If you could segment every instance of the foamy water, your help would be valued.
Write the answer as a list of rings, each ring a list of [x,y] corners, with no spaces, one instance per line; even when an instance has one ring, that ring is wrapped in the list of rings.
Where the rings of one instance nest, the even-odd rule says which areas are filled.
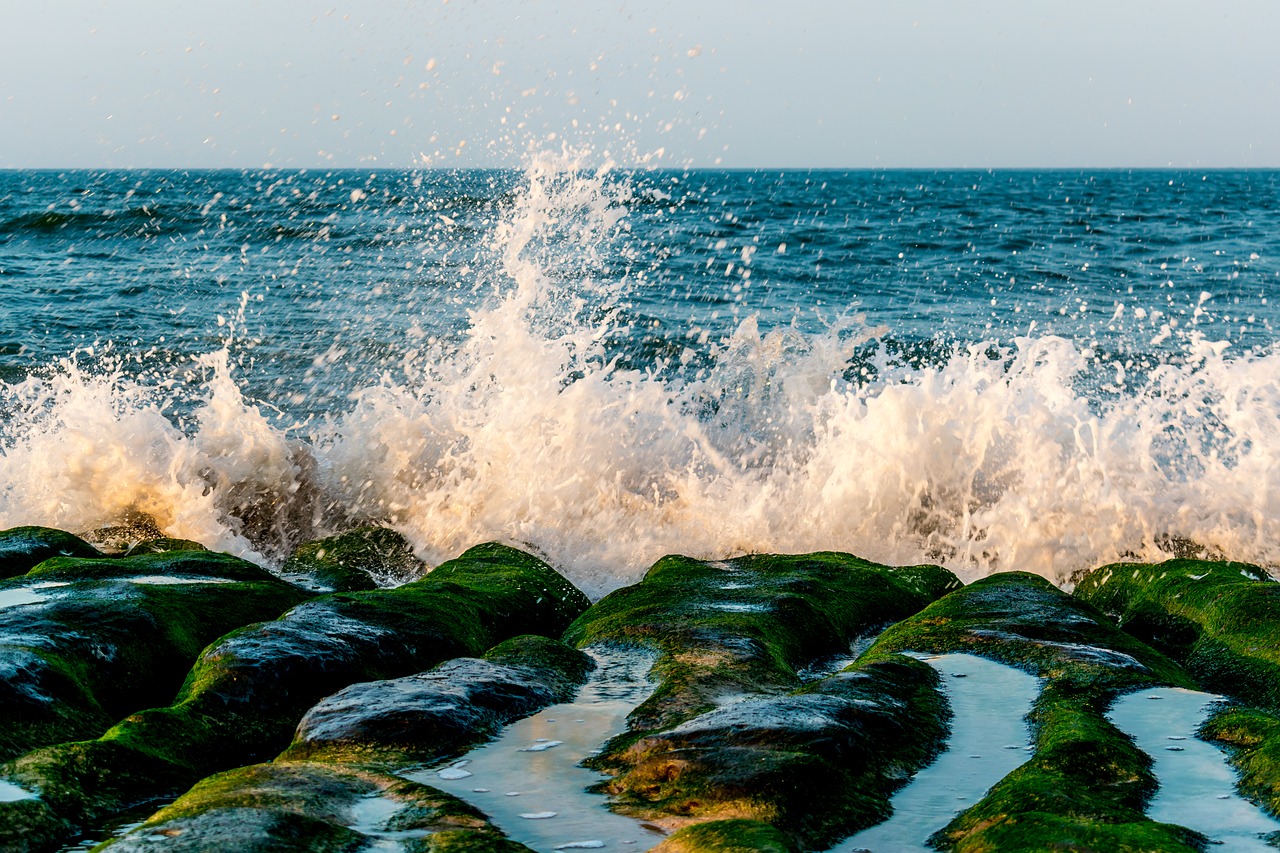
[[[1092,339],[1031,332],[965,344],[915,363],[879,343],[891,331],[842,310],[822,328],[761,322],[746,308],[726,337],[692,325],[647,363],[619,356],[616,340],[640,335],[627,302],[644,283],[625,272],[632,183],[606,169],[583,172],[571,158],[537,157],[490,230],[485,261],[469,274],[477,294],[460,335],[416,338],[391,369],[371,374],[343,404],[320,417],[296,422],[245,391],[244,312],[270,296],[243,294],[238,312],[196,363],[165,370],[81,354],[0,386],[0,527],[41,523],[75,531],[102,526],[133,510],[151,514],[166,533],[264,562],[278,561],[296,542],[369,520],[404,532],[430,564],[494,538],[539,551],[593,596],[630,582],[665,552],[717,559],[749,552],[847,551],[889,564],[940,562],[969,579],[997,570],[1028,569],[1061,583],[1080,570],[1120,557],[1159,558],[1182,546],[1266,565],[1280,564],[1280,356],[1267,347],[1243,351],[1213,338],[1218,327],[1150,321],[1125,327],[1159,356],[1101,359]],[[751,268],[752,253],[743,249],[734,275]]]

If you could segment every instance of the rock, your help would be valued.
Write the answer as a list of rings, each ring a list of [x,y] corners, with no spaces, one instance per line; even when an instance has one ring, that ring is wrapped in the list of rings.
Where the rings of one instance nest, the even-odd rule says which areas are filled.
[[[800,686],[797,671],[816,659],[849,652],[851,641],[890,622],[907,617],[961,582],[951,573],[934,565],[890,569],[849,555],[825,552],[807,555],[751,556],[720,562],[705,562],[677,556],[664,557],[650,569],[641,583],[615,591],[596,604],[567,630],[565,641],[582,648],[597,642],[644,645],[660,652],[653,672],[662,682],[654,694],[631,715],[630,725],[637,732],[669,727],[712,708],[728,697],[744,693],[783,692]]]
[[[876,818],[903,775],[890,767],[923,765],[942,741],[944,708],[932,669],[911,659],[863,673],[861,682],[837,678],[805,691],[797,671],[818,659],[849,651],[852,640],[915,612],[960,583],[950,572],[932,565],[893,569],[839,553],[791,556],[753,556],[715,563],[670,556],[654,564],[640,584],[612,593],[577,620],[565,638],[580,647],[599,642],[641,644],[660,652],[651,674],[662,679],[658,689],[629,716],[627,733],[612,740],[590,765],[615,775],[602,786],[620,812],[664,826],[737,817],[770,822],[805,846],[818,846]]]
[[[356,768],[301,762],[275,762],[236,769],[210,777],[126,835],[99,848],[117,853],[161,849],[175,853],[222,850],[244,853],[279,853],[283,851],[358,851],[380,844],[392,849],[412,851],[463,850],[479,853],[531,853],[527,847],[508,841],[478,811],[444,792],[390,775]]]
[[[767,824],[747,819],[730,819],[693,825],[676,832],[657,846],[651,849],[651,853],[797,853],[798,849],[785,834]]]
[[[338,762],[383,763],[399,767],[441,759],[480,742],[496,733],[501,726],[555,703],[571,701],[577,687],[594,665],[588,655],[552,640],[532,634],[507,640],[481,658],[454,658],[429,671],[402,678],[354,684],[320,701],[300,722],[293,742],[282,759]]]
[[[86,541],[70,533],[46,527],[26,526],[0,531],[0,578],[7,578],[23,574],[46,559],[59,556],[86,557],[102,556],[100,552]]]
[[[889,816],[888,797],[938,753],[945,736],[946,703],[937,689],[938,676],[929,666],[910,658],[900,657],[831,676],[791,694],[747,698],[709,711],[675,727],[641,737],[626,752],[599,763],[605,768],[622,771],[600,787],[611,796],[615,810],[665,826],[678,826],[691,821],[741,817],[769,824],[798,849],[824,848],[840,838]],[[687,836],[682,849],[722,849],[694,845],[697,835]]]
[[[300,545],[283,565],[281,571],[286,578],[325,591],[354,591],[401,584],[421,576],[426,572],[426,566],[414,556],[411,545],[398,532],[382,527],[363,527],[342,534]]]
[[[1088,574],[1078,585],[1074,594],[1110,615],[1124,631],[1163,651],[1183,665],[1206,690],[1230,696],[1280,713],[1280,587],[1261,568],[1243,563],[1178,559],[1156,564],[1120,563],[1101,567]]]
[[[202,648],[232,628],[279,614],[308,596],[258,567],[230,555],[187,551],[120,559],[59,557],[43,561],[24,576],[0,581],[0,740],[0,760],[8,760],[39,746],[98,736],[125,714],[171,700]]]
[[[1204,841],[1191,831],[1146,819],[1143,808],[1157,786],[1147,757],[1103,716],[1111,699],[1119,692],[1160,685],[1193,687],[1190,677],[1165,656],[1120,631],[1092,606],[1063,592],[1039,576],[1014,572],[991,575],[943,598],[914,616],[886,630],[858,663],[890,659],[900,651],[973,653],[1017,666],[1047,680],[1031,714],[1035,751],[1031,759],[996,784],[980,802],[963,812],[929,840],[936,849],[957,851],[1130,850],[1193,851]]]
[[[165,534],[154,518],[147,514],[137,511],[129,511],[115,524],[82,533],[82,537],[106,554],[116,556],[124,554],[139,543],[164,538]]]
[[[138,542],[127,549],[121,556],[129,557],[153,553],[165,553],[179,551],[207,551],[208,549],[200,543],[188,540],[164,537]]]
[[[146,800],[174,794],[209,774],[274,756],[287,745],[299,720],[318,700],[356,682],[409,675],[456,656],[477,655],[502,639],[526,633],[559,634],[588,604],[587,598],[542,561],[514,549],[492,543],[476,547],[442,565],[424,579],[393,589],[331,594],[308,601],[276,619],[237,629],[208,647],[197,660],[172,706],[133,713],[97,740],[57,745],[38,750],[0,767],[0,776],[40,792],[51,817],[84,827]],[[24,842],[9,831],[4,802],[0,804],[0,843],[22,851]]]

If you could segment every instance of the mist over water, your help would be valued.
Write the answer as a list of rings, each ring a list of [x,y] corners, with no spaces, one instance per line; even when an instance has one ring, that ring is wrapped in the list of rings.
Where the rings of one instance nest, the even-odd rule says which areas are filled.
[[[843,550],[888,563],[940,562],[968,579],[997,570],[1028,569],[1060,582],[1104,560],[1195,552],[1280,565],[1280,395],[1272,294],[1280,280],[1280,174],[1267,172],[850,172],[625,172],[553,154],[532,157],[525,172],[0,173],[0,284],[7,310],[0,336],[0,528],[29,523],[90,530],[136,510],[152,515],[167,533],[272,563],[300,541],[370,521],[395,526],[433,563],[492,538],[539,551],[594,596],[629,582],[665,552],[720,558],[753,551]]]

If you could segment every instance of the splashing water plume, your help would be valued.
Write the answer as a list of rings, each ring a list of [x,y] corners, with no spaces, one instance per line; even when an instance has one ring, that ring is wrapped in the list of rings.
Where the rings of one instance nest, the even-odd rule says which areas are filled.
[[[968,345],[922,365],[898,358],[857,316],[845,317],[814,333],[788,326],[766,329],[750,315],[724,340],[637,366],[618,343],[636,333],[628,301],[647,285],[628,227],[635,177],[564,154],[533,157],[522,184],[502,210],[473,283],[479,296],[462,338],[438,338],[353,395],[350,409],[285,430],[237,384],[235,322],[221,348],[199,358],[193,384],[114,368],[90,371],[74,355],[40,375],[0,385],[0,526],[38,523],[79,530],[107,524],[129,510],[151,514],[167,533],[272,562],[302,539],[362,522],[388,523],[408,536],[428,563],[445,559],[478,542],[495,538],[539,550],[594,596],[630,581],[664,552],[719,558],[752,551],[843,550],[893,564],[938,561],[970,578],[997,570],[1022,568],[1065,583],[1075,571],[1125,556],[1156,559],[1182,547],[1272,565],[1280,561],[1280,387],[1280,356],[1268,349],[1237,354],[1190,331],[1182,352],[1142,372],[1099,368],[1088,347],[1052,334]],[[176,402],[193,387],[196,404],[185,418]]]

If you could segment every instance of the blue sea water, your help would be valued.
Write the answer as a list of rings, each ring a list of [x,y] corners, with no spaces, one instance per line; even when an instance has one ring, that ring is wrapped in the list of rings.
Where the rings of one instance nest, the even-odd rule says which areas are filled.
[[[272,562],[298,541],[367,521],[394,525],[432,562],[495,537],[541,551],[595,595],[626,582],[667,551],[719,558],[750,551],[846,550],[886,562],[942,562],[966,577],[1021,567],[1060,581],[1105,560],[1189,551],[1280,565],[1280,355],[1280,173],[1268,171],[633,171],[594,169],[548,154],[521,171],[0,171],[0,527],[31,523],[90,530],[137,510],[153,516],[168,533]]]

